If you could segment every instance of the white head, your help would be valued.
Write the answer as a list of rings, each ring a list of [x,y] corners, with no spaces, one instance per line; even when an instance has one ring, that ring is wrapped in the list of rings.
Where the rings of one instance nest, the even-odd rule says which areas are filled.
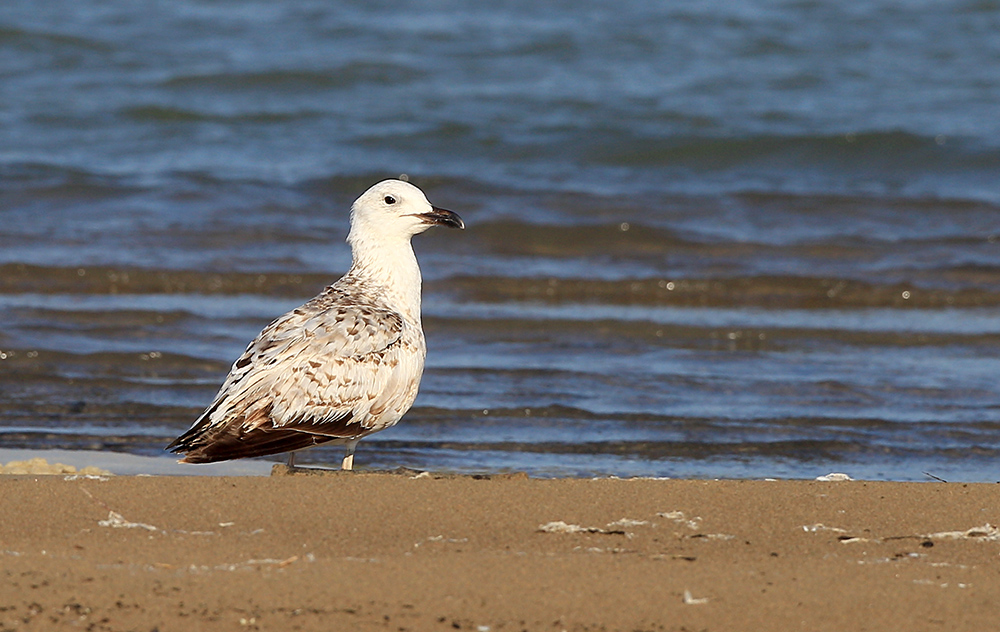
[[[385,180],[372,186],[354,202],[351,211],[351,230],[347,241],[355,248],[371,240],[387,243],[409,238],[426,230],[435,224],[464,229],[464,223],[458,215],[448,210],[433,207],[419,188],[399,180]]]

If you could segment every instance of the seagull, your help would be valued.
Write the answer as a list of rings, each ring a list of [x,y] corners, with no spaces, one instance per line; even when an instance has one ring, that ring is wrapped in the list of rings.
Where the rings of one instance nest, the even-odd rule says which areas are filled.
[[[427,350],[421,324],[421,276],[410,238],[436,225],[464,229],[464,221],[454,212],[432,206],[419,188],[400,180],[386,180],[372,186],[352,204],[348,240],[354,261],[346,274],[308,302],[273,321],[252,342],[234,364],[214,400],[189,429],[165,448],[184,455],[181,463],[205,463],[289,452],[288,465],[293,468],[295,451],[321,444],[340,444],[347,448],[341,469],[352,470],[355,448],[362,438],[396,424],[416,398]]]

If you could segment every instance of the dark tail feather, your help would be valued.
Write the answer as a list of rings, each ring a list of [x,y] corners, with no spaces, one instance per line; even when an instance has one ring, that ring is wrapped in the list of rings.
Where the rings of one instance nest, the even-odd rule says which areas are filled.
[[[186,454],[181,463],[208,463],[243,458],[272,455],[301,449],[337,440],[339,438],[310,434],[300,431],[270,430],[258,429],[245,435],[228,429],[224,429],[207,437],[207,442],[187,450],[175,450]]]
[[[175,453],[181,453],[193,448],[198,441],[199,437],[204,434],[209,424],[209,420],[222,401],[218,401],[206,410],[205,410],[193,425],[184,433],[166,446],[165,450]]]
[[[352,415],[338,420],[316,424],[306,422],[275,427],[270,419],[248,431],[246,425],[253,420],[243,419],[234,419],[227,423],[213,426],[209,424],[210,409],[190,429],[167,446],[166,450],[186,455],[180,462],[189,463],[208,463],[243,458],[272,455],[301,449],[353,437],[352,433],[343,433]],[[255,416],[270,417],[270,407],[258,412]]]

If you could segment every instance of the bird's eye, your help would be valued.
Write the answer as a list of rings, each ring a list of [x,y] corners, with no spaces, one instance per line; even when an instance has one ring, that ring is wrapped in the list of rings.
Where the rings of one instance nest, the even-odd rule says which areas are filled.
[[[396,203],[396,199],[394,196],[390,195],[386,195],[384,198],[384,202],[389,205],[395,204]]]

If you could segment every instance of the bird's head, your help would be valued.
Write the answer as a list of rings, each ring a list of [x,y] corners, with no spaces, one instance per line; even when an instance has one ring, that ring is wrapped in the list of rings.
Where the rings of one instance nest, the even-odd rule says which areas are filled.
[[[398,237],[407,239],[426,230],[432,226],[439,225],[463,229],[464,221],[454,212],[432,206],[419,188],[404,181],[391,179],[377,183],[370,188],[354,202],[351,212],[351,234],[347,240],[353,244],[369,235],[379,235],[383,238]]]

